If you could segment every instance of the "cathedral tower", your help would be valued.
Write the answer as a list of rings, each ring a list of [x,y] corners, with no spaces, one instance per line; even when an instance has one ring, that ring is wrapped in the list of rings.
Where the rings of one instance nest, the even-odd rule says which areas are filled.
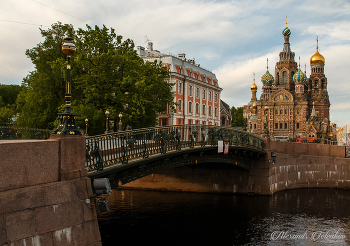
[[[279,55],[280,59],[278,63],[277,61],[275,75],[276,87],[278,88],[282,88],[290,91],[294,91],[294,87],[293,78],[294,75],[297,71],[297,63],[294,61],[295,53],[291,51],[289,40],[289,38],[291,34],[291,32],[287,25],[287,20],[286,23],[286,27],[282,32],[282,33],[284,37],[284,44],[282,52],[281,51]]]
[[[318,48],[318,36],[317,39],[316,53],[310,58],[311,74],[308,80],[308,93],[310,100],[311,98],[309,108],[313,107],[312,102],[315,102],[315,108],[319,118],[323,120],[325,118],[329,119],[329,109],[330,105],[328,93],[327,88],[327,79],[325,76],[324,72],[325,58],[319,53]]]

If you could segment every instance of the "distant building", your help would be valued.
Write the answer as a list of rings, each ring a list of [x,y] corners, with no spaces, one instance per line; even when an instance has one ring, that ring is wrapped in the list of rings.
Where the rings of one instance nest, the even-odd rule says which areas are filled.
[[[231,113],[230,106],[224,102],[225,101],[220,100],[220,114],[221,126],[231,126],[232,122],[232,117]]]
[[[270,136],[276,139],[289,139],[314,137],[327,139],[330,130],[329,123],[329,111],[330,103],[327,88],[328,83],[324,73],[325,59],[318,51],[318,43],[317,41],[316,53],[310,58],[311,74],[308,79],[305,72],[301,71],[299,57],[299,65],[294,61],[295,53],[291,51],[289,40],[291,34],[286,22],[286,27],[282,32],[284,39],[283,49],[279,55],[279,60],[275,66],[275,78],[270,74],[268,65],[265,74],[261,77],[262,85],[262,93],[259,100],[256,96],[257,86],[254,81],[251,87],[252,97],[250,102],[244,106],[244,116],[247,122],[248,129],[252,132],[263,135],[266,126]]]
[[[149,42],[147,49],[137,45],[137,54],[146,61],[154,62],[154,60],[161,61],[163,66],[167,68],[170,72],[170,76],[164,79],[169,83],[174,83],[173,91],[177,94],[174,99],[177,104],[176,110],[172,112],[171,108],[167,105],[164,111],[159,113],[158,117],[159,126],[171,125],[190,124],[215,125],[220,125],[220,94],[223,89],[218,86],[218,81],[214,73],[206,69],[202,68],[199,64],[195,64],[195,60],[186,59],[185,54],[180,54],[177,56],[170,54],[165,54],[153,49],[153,43]]]

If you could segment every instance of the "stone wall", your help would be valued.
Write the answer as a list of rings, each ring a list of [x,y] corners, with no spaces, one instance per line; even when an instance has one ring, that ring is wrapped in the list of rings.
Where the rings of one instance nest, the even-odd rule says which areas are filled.
[[[337,188],[350,188],[350,158],[345,158],[345,147],[343,146],[330,145],[307,143],[293,143],[269,141],[267,145],[268,156],[271,161],[269,169],[270,183],[270,193],[272,194],[278,191],[288,189],[314,187]],[[276,157],[271,157],[271,153],[275,153]]]
[[[281,190],[299,188],[316,187],[339,188],[350,188],[350,158],[345,158],[345,146],[339,146],[308,143],[299,143],[279,142],[270,140],[266,140],[266,155],[258,159],[251,162],[251,169],[248,171],[242,169],[223,167],[220,171],[220,164],[214,164],[219,168],[210,168],[204,166],[198,161],[198,166],[183,166],[166,170],[153,174],[123,185],[122,188],[150,189],[182,191],[205,192],[221,192],[269,195]]]
[[[55,136],[48,140],[24,141],[0,141],[0,246],[40,246],[73,245],[102,245],[97,220],[96,211],[92,204],[86,203],[86,199],[91,198],[92,194],[91,182],[85,169],[85,138],[80,136]]]

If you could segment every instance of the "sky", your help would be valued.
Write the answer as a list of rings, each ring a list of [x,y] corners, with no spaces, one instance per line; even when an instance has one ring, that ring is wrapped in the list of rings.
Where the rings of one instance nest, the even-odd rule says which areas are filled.
[[[136,46],[147,47],[147,40],[153,42],[153,48],[162,52],[176,54],[185,53],[188,59],[195,58],[195,62],[215,73],[222,91],[221,99],[231,106],[239,107],[248,103],[251,98],[250,87],[253,81],[253,72],[258,86],[257,96],[260,97],[262,84],[261,77],[266,71],[266,60],[269,59],[269,72],[274,75],[274,68],[284,44],[282,32],[286,25],[286,16],[288,16],[288,26],[291,31],[290,43],[297,62],[299,55],[302,69],[310,76],[310,58],[316,51],[316,36],[319,40],[319,51],[325,58],[325,74],[328,80],[328,91],[331,103],[330,120],[339,126],[350,125],[350,85],[349,81],[350,61],[350,1],[336,0],[306,0],[300,1],[280,0],[276,1],[260,0],[246,0],[242,1],[222,0],[211,1],[207,0],[106,0],[102,1],[82,0],[0,0],[0,84],[21,84],[24,77],[34,70],[34,66],[25,54],[26,49],[32,48],[43,41],[39,28],[48,29],[54,23],[72,24],[75,29],[81,28],[85,29],[86,25],[113,28],[117,34],[133,40]]]

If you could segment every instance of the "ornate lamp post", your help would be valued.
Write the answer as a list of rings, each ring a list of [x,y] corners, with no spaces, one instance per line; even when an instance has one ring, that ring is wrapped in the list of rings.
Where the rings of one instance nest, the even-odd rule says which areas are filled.
[[[108,131],[108,125],[109,113],[108,108],[105,112],[106,118],[106,132],[105,132],[107,135]]]
[[[86,117],[85,121],[86,127],[85,136],[89,135],[87,134],[88,124],[88,119]]]
[[[119,122],[119,131],[122,131],[122,122],[121,121],[122,117],[122,113],[120,112],[118,116],[119,116],[120,121]]]
[[[65,110],[57,115],[60,121],[59,125],[55,131],[51,134],[74,135],[81,135],[81,133],[77,127],[76,128],[75,122],[77,118],[77,114],[73,113],[71,107],[71,76],[70,71],[71,67],[70,62],[70,58],[76,51],[76,47],[73,42],[73,38],[66,37],[62,46],[62,50],[65,55],[67,55],[66,79],[65,94]]]
[[[264,109],[266,117],[266,127],[264,131],[266,139],[267,138],[269,137],[268,122],[268,111],[269,107],[267,106],[265,106]]]

